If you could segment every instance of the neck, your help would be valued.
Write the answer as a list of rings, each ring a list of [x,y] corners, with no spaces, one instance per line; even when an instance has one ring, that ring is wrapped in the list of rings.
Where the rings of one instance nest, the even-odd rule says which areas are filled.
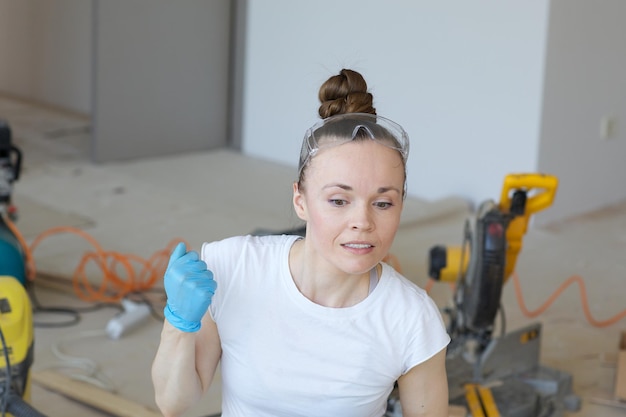
[[[300,240],[294,243],[290,253],[289,264],[292,278],[299,291],[312,302],[326,307],[339,308],[351,307],[364,300],[369,295],[370,271],[358,274],[348,274],[328,264],[324,265],[314,261],[312,256],[306,252],[306,240]]]

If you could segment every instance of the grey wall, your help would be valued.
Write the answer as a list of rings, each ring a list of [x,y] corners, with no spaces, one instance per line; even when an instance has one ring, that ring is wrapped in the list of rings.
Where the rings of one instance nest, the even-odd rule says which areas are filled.
[[[93,122],[92,159],[98,162],[208,149],[225,145],[227,128],[230,7],[229,0],[187,0],[174,2],[167,0],[129,1],[123,0],[96,0],[94,12],[94,83],[92,114]]]
[[[90,107],[92,62],[91,57],[92,35],[91,28],[92,1],[76,0],[56,0],[52,2],[44,0],[38,0],[35,22],[39,32],[39,43],[34,84],[36,88],[35,95],[42,101],[85,114],[89,114]]]
[[[16,95],[27,96],[35,95],[33,86],[35,78],[37,57],[38,53],[37,48],[38,29],[34,18],[35,0],[14,1],[8,0],[0,0],[0,91]]]
[[[91,88],[91,53],[92,31],[91,19],[92,1],[86,0],[56,0],[52,2],[45,0],[0,0],[0,92],[57,106],[86,115],[90,114]]]
[[[0,0],[0,93],[49,104],[91,116],[93,124],[92,160],[100,162],[206,149],[226,145],[228,124],[231,12],[231,0],[181,0],[176,3],[164,0],[138,0],[131,2],[116,0],[19,0]]]

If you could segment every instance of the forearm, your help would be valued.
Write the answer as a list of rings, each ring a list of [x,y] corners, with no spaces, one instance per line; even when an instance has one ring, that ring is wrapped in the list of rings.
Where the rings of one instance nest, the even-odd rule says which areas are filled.
[[[207,311],[217,286],[212,272],[208,270],[206,264],[195,251],[187,251],[185,243],[179,242],[172,252],[164,276],[164,288],[168,299],[164,311],[165,318],[160,343],[152,367],[152,378],[155,391],[155,399],[158,406],[166,417],[178,417],[198,401],[211,382],[221,353],[221,346],[216,326]]]
[[[161,339],[152,367],[152,379],[155,391],[155,400],[162,413],[167,417],[178,417],[199,400],[204,390],[201,377],[198,373],[196,365],[196,340],[199,333],[189,333],[178,330],[165,320],[161,335]]]

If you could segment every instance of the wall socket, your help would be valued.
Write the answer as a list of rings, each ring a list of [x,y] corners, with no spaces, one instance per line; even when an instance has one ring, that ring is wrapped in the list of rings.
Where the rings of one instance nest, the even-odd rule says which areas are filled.
[[[617,133],[617,118],[614,116],[607,116],[602,117],[600,121],[600,138],[603,140],[607,140],[615,138]]]

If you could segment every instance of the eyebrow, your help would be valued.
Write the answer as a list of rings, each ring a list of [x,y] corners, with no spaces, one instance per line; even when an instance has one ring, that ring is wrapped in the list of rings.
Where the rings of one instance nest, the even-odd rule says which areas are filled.
[[[345,184],[337,183],[333,183],[327,185],[322,188],[324,189],[333,188],[335,187],[340,188],[346,191],[353,191],[353,187],[350,186]],[[387,187],[382,187],[378,188],[377,193],[379,194],[383,194],[390,191],[395,191],[396,193],[401,194],[400,190],[396,187],[390,186],[385,186]]]

